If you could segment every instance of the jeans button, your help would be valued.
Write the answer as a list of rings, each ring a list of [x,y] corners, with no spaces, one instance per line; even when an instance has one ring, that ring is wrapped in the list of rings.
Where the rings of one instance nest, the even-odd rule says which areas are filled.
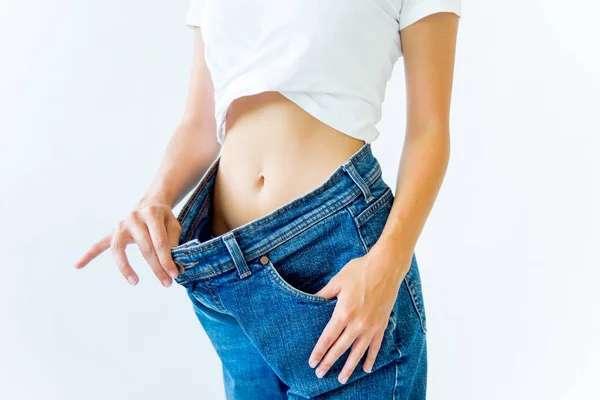
[[[262,265],[266,265],[267,264],[269,260],[268,257],[263,255],[260,259],[260,261]]]

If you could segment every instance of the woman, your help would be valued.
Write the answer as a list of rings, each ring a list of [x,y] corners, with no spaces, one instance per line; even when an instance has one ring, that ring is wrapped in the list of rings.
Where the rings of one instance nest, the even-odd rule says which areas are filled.
[[[414,247],[442,183],[449,156],[449,113],[460,0],[191,0],[186,23],[194,28],[194,59],[185,113],[169,144],[153,183],[132,211],[108,236],[96,243],[76,265],[79,269],[109,247],[123,276],[135,285],[139,279],[125,257],[126,244],[136,242],[157,278],[168,288],[173,280],[185,287],[197,316],[221,359],[227,399],[423,399],[426,391],[426,320]],[[403,55],[407,90],[407,127],[395,195],[381,177],[381,168],[369,145],[380,135],[374,125],[379,121],[386,85],[396,60]],[[176,220],[172,208],[197,184]]]

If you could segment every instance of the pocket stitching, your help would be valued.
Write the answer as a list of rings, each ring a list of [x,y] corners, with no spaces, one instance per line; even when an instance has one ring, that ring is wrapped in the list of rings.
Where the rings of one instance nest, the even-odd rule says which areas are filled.
[[[349,213],[350,214],[356,228],[357,234],[362,244],[363,248],[365,254],[367,254],[369,250],[361,231],[360,226],[357,221],[356,218],[349,207],[346,207],[346,209]]]
[[[406,286],[412,303],[417,314],[419,318],[420,324],[423,332],[427,334],[427,329],[426,324],[423,320],[423,318],[420,310],[416,303],[415,296],[420,293],[422,292],[420,291],[413,294],[413,292],[410,288],[410,286],[407,277],[405,277],[404,280]],[[416,286],[418,285],[413,285],[413,289]]]
[[[337,297],[332,298],[334,299],[326,299],[300,290],[294,287],[284,280],[275,267],[270,260],[264,266],[267,271],[276,285],[276,286],[297,297],[303,300],[315,303],[324,304],[332,303],[336,301]]]
[[[378,211],[387,204],[388,201],[394,197],[390,186],[379,198],[377,198],[374,202],[361,212],[354,218],[357,225],[359,228],[363,225]]]

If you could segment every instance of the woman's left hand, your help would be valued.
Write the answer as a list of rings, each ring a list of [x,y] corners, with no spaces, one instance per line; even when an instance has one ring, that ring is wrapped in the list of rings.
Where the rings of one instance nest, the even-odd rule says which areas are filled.
[[[309,358],[309,365],[313,368],[318,364],[316,374],[320,379],[336,361],[352,344],[352,349],[342,370],[337,379],[344,385],[367,349],[369,349],[363,368],[366,373],[371,371],[381,344],[386,327],[402,281],[410,266],[411,255],[403,258],[403,263],[397,260],[398,255],[385,250],[379,251],[375,245],[366,255],[350,260],[316,295],[328,299],[339,298],[332,317],[324,329]]]

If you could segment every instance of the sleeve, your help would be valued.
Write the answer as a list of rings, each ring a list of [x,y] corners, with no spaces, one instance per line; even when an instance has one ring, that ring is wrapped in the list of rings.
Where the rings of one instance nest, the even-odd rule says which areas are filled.
[[[206,0],[189,0],[189,4],[185,22],[186,25],[190,27],[201,26],[202,13],[202,9]]]
[[[429,15],[439,12],[451,12],[461,17],[461,4],[462,0],[403,0],[399,15],[399,31],[419,20]]]

